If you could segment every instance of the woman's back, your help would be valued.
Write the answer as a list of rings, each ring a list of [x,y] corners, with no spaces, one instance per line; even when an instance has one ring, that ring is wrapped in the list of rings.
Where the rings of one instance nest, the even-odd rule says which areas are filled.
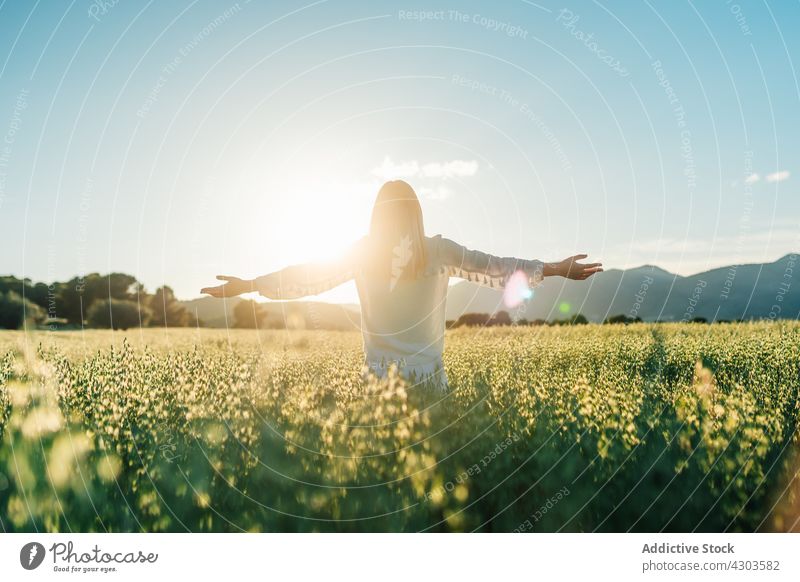
[[[402,260],[395,258],[396,265],[388,282],[384,277],[371,276],[364,271],[355,276],[360,301],[365,354],[368,366],[381,375],[388,364],[394,362],[407,371],[415,371],[417,375],[434,373],[441,362],[444,341],[446,296],[449,276],[438,259],[437,247],[441,237],[431,238],[426,236],[427,255],[429,263],[423,273],[414,279],[402,278]]]
[[[361,305],[363,338],[367,365],[381,376],[391,363],[396,363],[403,373],[421,378],[433,376],[444,381],[442,358],[446,320],[446,303],[449,277],[456,276],[487,286],[502,289],[510,276],[518,270],[527,274],[531,286],[537,285],[542,279],[542,263],[538,261],[527,261],[509,257],[497,257],[469,249],[438,235],[434,237],[425,237],[426,253],[426,265],[421,274],[412,278],[403,277],[403,253],[395,253],[390,278],[370,276],[366,270],[358,269],[355,276]],[[359,243],[368,247],[370,238],[366,237]],[[366,256],[365,252],[354,256]]]

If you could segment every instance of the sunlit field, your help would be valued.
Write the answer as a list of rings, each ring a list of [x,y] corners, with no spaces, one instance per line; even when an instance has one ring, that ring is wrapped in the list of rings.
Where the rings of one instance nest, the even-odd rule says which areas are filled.
[[[683,324],[462,329],[448,332],[445,359],[452,392],[442,395],[393,377],[383,381],[362,380],[361,336],[347,332],[173,330],[0,333],[0,523],[4,531],[781,531],[800,529],[796,482],[800,373],[800,323]]]

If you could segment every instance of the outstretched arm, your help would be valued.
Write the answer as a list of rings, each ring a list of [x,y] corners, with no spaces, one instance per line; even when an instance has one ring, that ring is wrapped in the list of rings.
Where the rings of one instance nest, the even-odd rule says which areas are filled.
[[[440,241],[440,256],[444,265],[448,267],[450,276],[463,278],[484,285],[497,288],[504,287],[509,278],[517,271],[523,271],[528,277],[530,287],[541,283],[544,277],[559,276],[577,280],[584,280],[593,274],[602,271],[601,263],[584,264],[577,262],[587,255],[576,255],[558,262],[548,263],[537,260],[529,260],[512,257],[500,257],[469,249],[443,237]]]
[[[288,300],[321,293],[337,286],[353,278],[358,264],[359,243],[355,243],[342,258],[334,261],[295,265],[251,280],[228,276],[216,276],[227,284],[202,289],[200,293],[205,293],[217,298],[232,297],[245,293],[257,292],[270,299]]]
[[[257,278],[253,281],[255,289],[262,295],[270,299],[289,300],[311,295],[316,295],[333,288],[353,278],[354,274],[354,265],[346,259],[327,263],[311,263],[292,266]]]

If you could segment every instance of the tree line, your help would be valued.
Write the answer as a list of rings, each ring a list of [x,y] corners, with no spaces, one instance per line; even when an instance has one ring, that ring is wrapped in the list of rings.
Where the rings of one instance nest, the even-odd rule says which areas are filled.
[[[448,328],[452,328],[464,326],[471,327],[477,326],[484,327],[511,325],[523,326],[558,325],[580,325],[589,323],[588,319],[582,314],[576,314],[567,318],[559,320],[551,320],[537,319],[533,320],[521,319],[514,321],[506,311],[500,311],[492,315],[483,313],[467,313],[462,315],[456,320],[450,320],[446,323]],[[640,318],[631,318],[624,315],[618,315],[607,318],[603,323],[610,324],[642,322]]]
[[[99,274],[94,273],[81,277],[74,277],[68,281],[49,284],[8,276],[0,276],[0,329],[19,329],[26,325],[30,327],[47,327],[51,329],[78,329],[83,327],[125,329],[139,327],[173,327],[204,326],[203,321],[181,304],[170,287],[165,285],[150,294],[135,277],[122,273]],[[285,322],[271,320],[265,307],[254,300],[239,299],[233,309],[232,327],[245,329],[285,327]]]
[[[510,325],[523,326],[551,326],[588,324],[589,320],[583,314],[576,314],[564,319],[546,320],[542,319],[528,320],[523,318],[514,321],[506,311],[500,311],[494,314],[476,313],[467,313],[462,315],[456,320],[447,320],[447,328],[466,327],[486,327]],[[602,324],[627,324],[643,322],[641,318],[621,314],[607,317]],[[708,319],[701,317],[694,317],[687,323],[709,323]],[[716,323],[727,323],[744,321],[740,320],[715,320]],[[663,323],[660,319],[654,323]]]
[[[53,328],[77,328],[87,326],[91,327],[123,329],[144,326],[157,326],[182,327],[199,324],[195,317],[177,300],[172,289],[165,284],[150,295],[135,277],[122,273],[112,273],[105,275],[93,273],[82,277],[75,277],[66,282],[44,283],[8,276],[0,277],[0,328],[18,329],[26,325],[33,326],[48,325]]]

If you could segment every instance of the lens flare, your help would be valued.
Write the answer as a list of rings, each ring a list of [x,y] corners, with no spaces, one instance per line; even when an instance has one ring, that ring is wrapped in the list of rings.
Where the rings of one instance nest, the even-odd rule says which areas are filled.
[[[506,284],[503,295],[503,299],[504,303],[507,308],[513,308],[518,306],[533,296],[533,292],[528,283],[528,277],[523,271],[518,270],[510,277]]]

